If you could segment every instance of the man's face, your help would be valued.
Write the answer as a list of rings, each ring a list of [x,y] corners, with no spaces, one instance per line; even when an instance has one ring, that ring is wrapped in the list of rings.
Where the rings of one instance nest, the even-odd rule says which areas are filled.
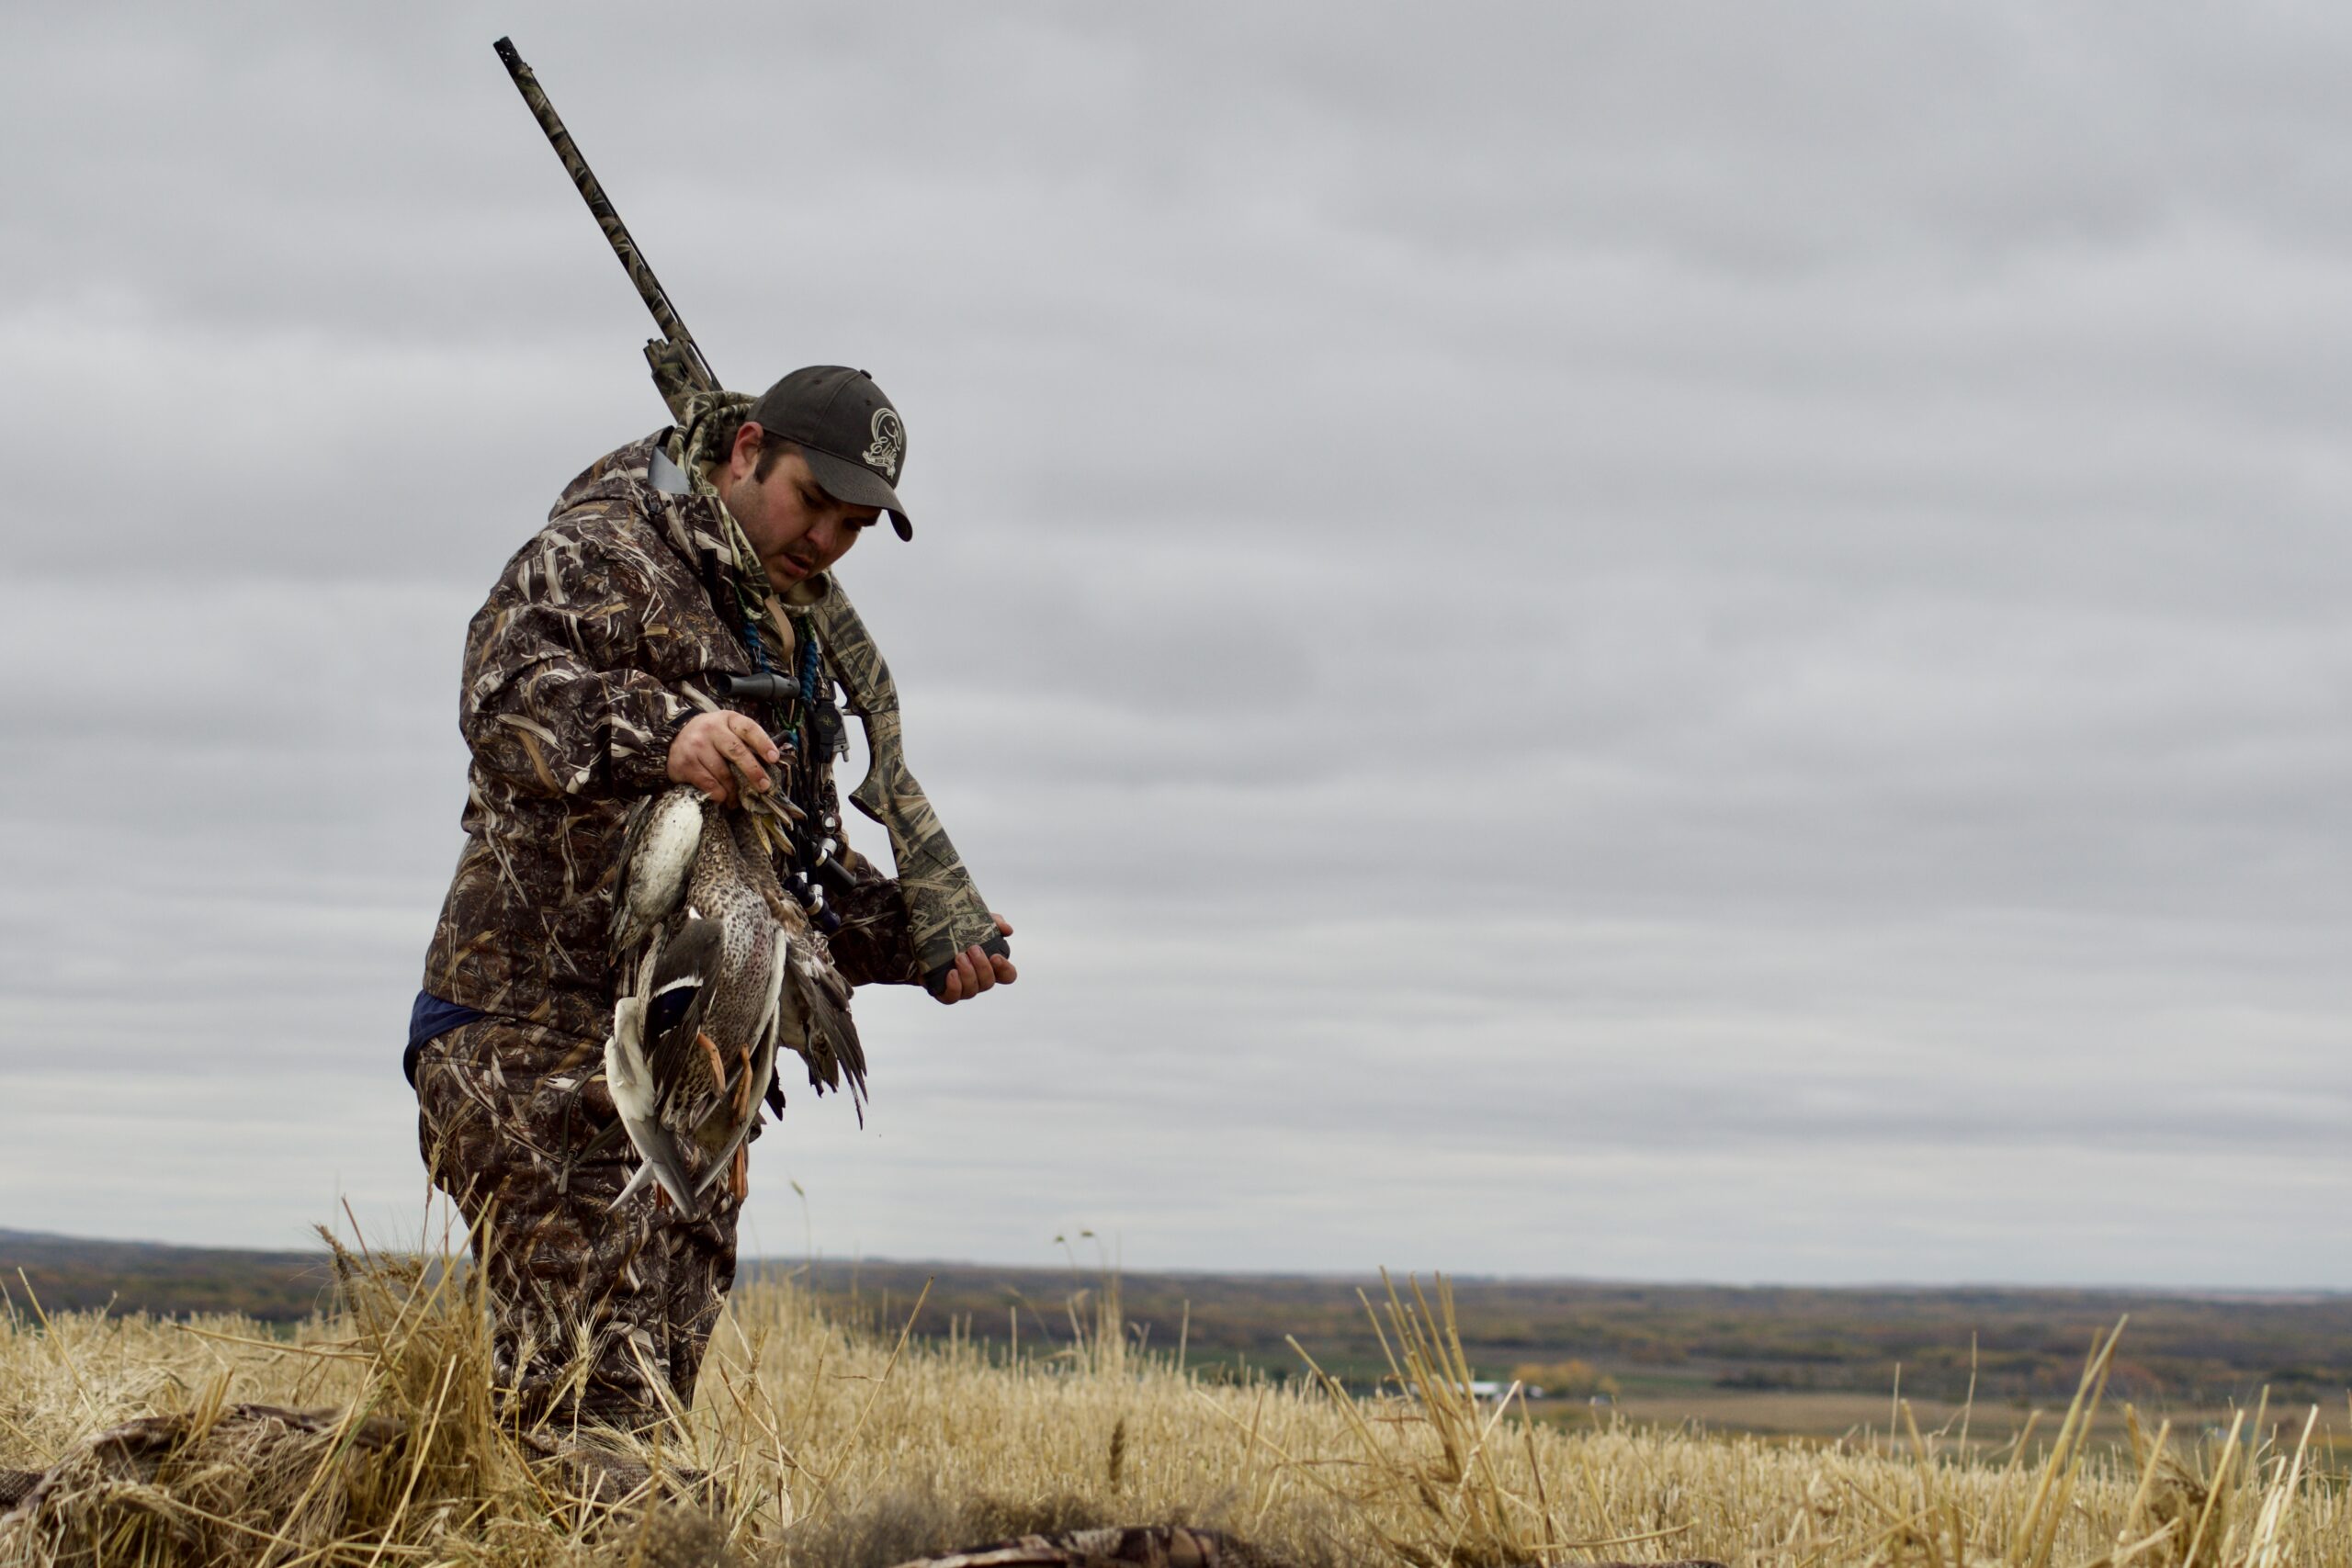
[[[831,497],[818,485],[804,457],[794,449],[770,466],[765,480],[755,477],[760,448],[755,440],[739,440],[717,488],[760,557],[772,582],[782,587],[831,568],[879,516],[877,508],[847,504]]]

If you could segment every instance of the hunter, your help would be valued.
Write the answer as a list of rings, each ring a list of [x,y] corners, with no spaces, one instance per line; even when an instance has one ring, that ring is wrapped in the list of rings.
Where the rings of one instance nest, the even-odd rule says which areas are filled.
[[[739,787],[783,791],[805,815],[805,832],[842,839],[831,768],[842,730],[804,619],[786,649],[770,597],[832,567],[885,513],[901,540],[913,531],[897,492],[907,440],[899,413],[864,371],[816,366],[788,374],[757,400],[706,394],[687,420],[600,457],[562,491],[545,527],[513,556],[469,628],[459,697],[460,727],[470,751],[463,848],[431,945],[405,1055],[428,1171],[466,1216],[492,1300],[498,1379],[517,1418],[646,1430],[691,1407],[701,1357],[733,1280],[739,1199],[722,1188],[695,1218],[641,1191],[614,1209],[636,1161],[627,1140],[575,1159],[617,1116],[600,1075],[616,987],[605,937],[625,817],[642,796],[684,784],[730,805]],[[843,848],[856,883],[830,905],[831,959],[852,985],[922,983],[898,885]],[[728,676],[800,671],[804,689],[826,695],[791,711],[713,701]],[[970,946],[933,994],[953,1004],[1016,979],[1011,960]]]

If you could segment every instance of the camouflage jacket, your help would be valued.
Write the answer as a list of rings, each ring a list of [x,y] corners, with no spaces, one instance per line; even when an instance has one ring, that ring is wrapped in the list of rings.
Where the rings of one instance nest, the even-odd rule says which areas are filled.
[[[544,528],[514,555],[468,629],[459,720],[471,753],[463,849],[426,958],[424,989],[449,1001],[594,1039],[605,1033],[614,998],[605,939],[616,863],[627,810],[639,795],[666,787],[668,746],[710,694],[715,673],[749,674],[754,662],[740,631],[716,502],[655,489],[648,468],[666,430],[603,457],[565,488]],[[830,940],[836,964],[854,984],[918,982],[897,886],[855,860],[861,886],[835,902],[844,924]],[[839,817],[829,755],[817,755],[805,732],[786,762],[828,813]],[[733,705],[775,733],[775,716],[751,705]]]

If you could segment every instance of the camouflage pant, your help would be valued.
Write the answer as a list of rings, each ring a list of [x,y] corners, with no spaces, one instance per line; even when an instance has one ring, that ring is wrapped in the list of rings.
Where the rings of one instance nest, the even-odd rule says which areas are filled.
[[[435,1184],[453,1197],[469,1224],[493,1305],[499,1377],[520,1417],[643,1428],[663,1421],[669,1397],[690,1408],[703,1352],[734,1278],[737,1204],[729,1193],[716,1191],[705,1217],[692,1223],[654,1203],[650,1186],[612,1209],[637,1161],[625,1139],[565,1173],[566,1157],[617,1119],[601,1074],[603,1043],[494,1017],[461,1026],[424,1047],[416,1070],[421,1147]]]

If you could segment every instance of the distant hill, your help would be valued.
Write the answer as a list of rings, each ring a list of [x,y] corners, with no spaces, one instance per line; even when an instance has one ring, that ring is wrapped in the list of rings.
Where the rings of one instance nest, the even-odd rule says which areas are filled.
[[[93,1310],[181,1316],[207,1314],[239,1314],[274,1323],[299,1320],[317,1309],[331,1283],[326,1252],[237,1250],[182,1247],[158,1243],[100,1240],[0,1229],[0,1292],[19,1312]]]
[[[1509,1377],[1515,1367],[1583,1360],[1635,1390],[1887,1391],[1899,1362],[1905,1392],[1957,1399],[1974,1375],[1979,1397],[2063,1400],[2071,1393],[2092,1333],[2132,1314],[2115,1367],[2114,1391],[2125,1399],[2248,1399],[2266,1385],[2283,1398],[2340,1400],[2352,1385],[2352,1294],[2210,1294],[2144,1290],[1761,1288],[1462,1278],[1453,1283],[1460,1332],[1477,1375]],[[324,1252],[211,1249],[0,1230],[0,1292],[19,1310],[107,1309],[168,1315],[232,1312],[278,1323],[303,1318],[327,1301],[331,1278]],[[1378,1375],[1384,1361],[1357,1291],[1380,1298],[1377,1277],[1131,1272],[1119,1280],[1128,1334],[1157,1350],[1182,1346],[1194,1364],[1250,1364],[1281,1377],[1302,1366],[1284,1338],[1293,1335],[1329,1370],[1359,1383]],[[744,1276],[795,1276],[840,1315],[896,1334],[930,1282],[914,1332],[1011,1344],[1015,1316],[1023,1353],[1049,1353],[1070,1343],[1072,1298],[1090,1333],[1102,1279],[1082,1270],[950,1263],[745,1260]]]
[[[2280,1398],[2324,1400],[2335,1408],[2352,1387],[2352,1294],[2230,1293],[2130,1289],[1746,1287],[1461,1277],[1451,1281],[1461,1337],[1478,1377],[1510,1378],[1515,1369],[1584,1360],[1633,1390],[1767,1390],[1887,1393],[1901,1364],[1901,1388],[1916,1395],[1958,1400],[1973,1382],[1980,1397],[2064,1402],[2073,1393],[2093,1335],[2131,1314],[2111,1380],[2119,1396],[2143,1401],[2250,1399],[2267,1385]],[[1183,1342],[1193,1363],[1247,1361],[1279,1376],[1302,1369],[1285,1337],[1295,1337],[1326,1370],[1362,1384],[1386,1365],[1358,1290],[1381,1302],[1378,1277],[1126,1274],[1119,1283],[1130,1332],[1159,1349]],[[823,1259],[797,1271],[836,1309],[896,1333],[931,1281],[914,1332],[1009,1342],[1016,1310],[1023,1348],[1071,1338],[1068,1300],[1100,1282],[1084,1271]]]

